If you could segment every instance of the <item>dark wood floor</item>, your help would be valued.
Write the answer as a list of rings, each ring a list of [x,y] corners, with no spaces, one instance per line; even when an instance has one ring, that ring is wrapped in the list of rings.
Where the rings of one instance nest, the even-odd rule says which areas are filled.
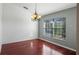
[[[30,40],[21,42],[6,44],[2,45],[2,53],[0,54],[5,55],[75,55],[76,53],[76,52],[66,49],[56,45],[50,43],[45,41],[43,41],[39,39],[34,39],[36,40]]]

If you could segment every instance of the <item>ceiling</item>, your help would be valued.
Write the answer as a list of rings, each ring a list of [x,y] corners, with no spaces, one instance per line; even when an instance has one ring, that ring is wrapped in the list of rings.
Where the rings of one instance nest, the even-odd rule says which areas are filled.
[[[38,14],[43,15],[49,14],[52,13],[63,10],[69,8],[76,7],[77,4],[75,3],[37,3],[37,10]],[[35,8],[35,4],[33,3],[19,3],[15,5],[17,5],[22,6],[20,7],[26,6],[28,8],[28,12],[29,10],[32,14],[33,13]]]

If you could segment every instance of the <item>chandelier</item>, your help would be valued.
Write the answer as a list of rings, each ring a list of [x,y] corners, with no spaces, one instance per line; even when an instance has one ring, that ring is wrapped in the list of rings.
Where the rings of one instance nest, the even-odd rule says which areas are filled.
[[[32,20],[36,20],[35,21],[40,19],[41,17],[42,16],[38,15],[37,10],[37,4],[35,4],[35,11],[31,17],[32,17]]]

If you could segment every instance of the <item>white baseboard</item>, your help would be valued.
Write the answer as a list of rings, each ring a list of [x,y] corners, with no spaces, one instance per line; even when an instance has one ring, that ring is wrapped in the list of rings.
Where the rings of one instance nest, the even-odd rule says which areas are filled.
[[[25,41],[37,39],[38,38],[34,38],[32,39],[26,39],[14,41],[6,42],[7,43],[2,43],[2,46],[4,44],[8,44],[20,42]]]
[[[73,51],[75,51],[77,50],[64,46],[57,43],[46,40],[42,38],[34,38],[37,39],[38,39],[49,42],[50,43],[60,46]],[[26,40],[27,39],[23,40],[17,41],[5,43],[4,44],[14,43],[24,41],[30,40],[34,40],[32,39],[28,39]]]
[[[77,50],[70,48],[57,43],[46,40],[42,38],[38,38],[44,41],[46,41],[53,44],[57,45],[70,50],[75,51]]]

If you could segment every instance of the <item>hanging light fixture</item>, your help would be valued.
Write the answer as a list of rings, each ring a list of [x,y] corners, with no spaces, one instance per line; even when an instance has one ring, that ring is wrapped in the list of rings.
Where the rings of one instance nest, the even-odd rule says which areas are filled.
[[[32,16],[32,20],[38,20],[42,17],[39,15],[38,16],[37,9],[37,4],[35,4],[35,11],[33,15]]]

